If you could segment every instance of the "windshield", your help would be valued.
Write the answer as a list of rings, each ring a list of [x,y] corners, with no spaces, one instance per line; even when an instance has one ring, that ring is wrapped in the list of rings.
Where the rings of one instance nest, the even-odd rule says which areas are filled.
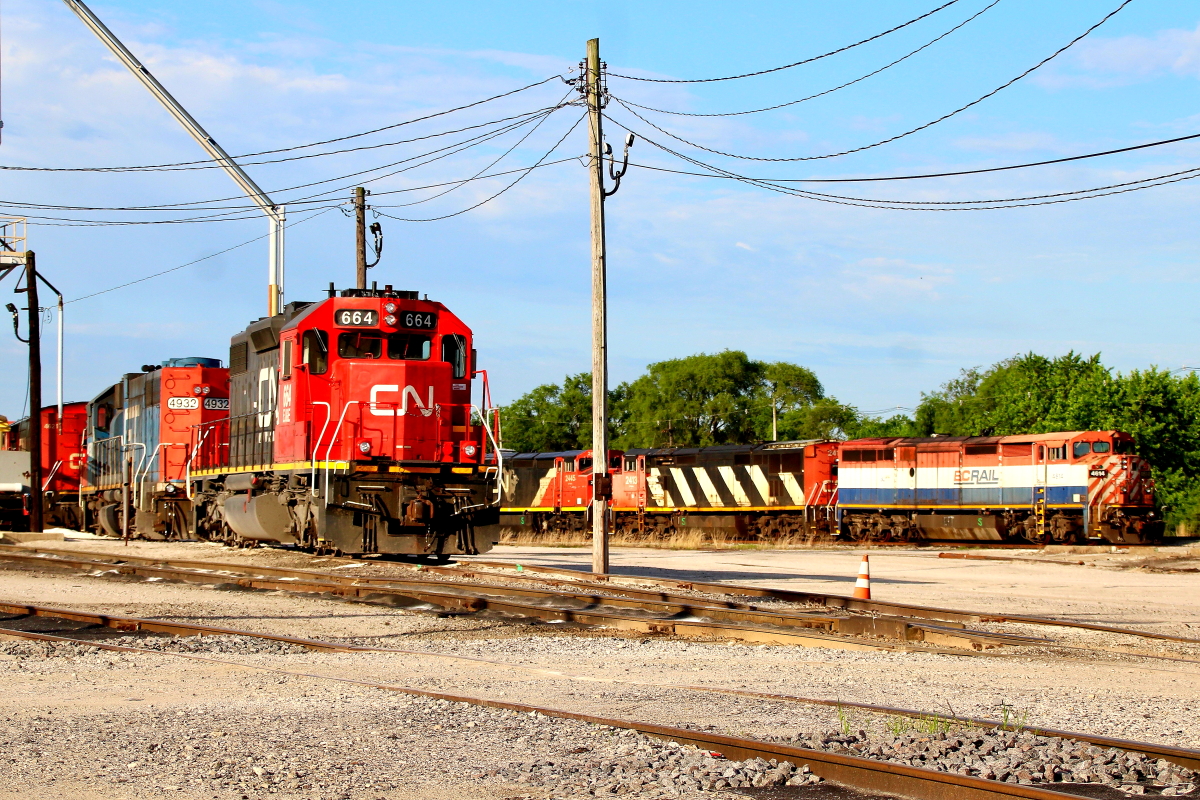
[[[384,351],[384,335],[379,330],[342,332],[338,339],[338,355],[343,358],[352,359],[380,359]],[[431,340],[429,336],[409,333],[394,333],[386,336],[386,349],[387,357],[392,360],[429,360],[431,352]]]

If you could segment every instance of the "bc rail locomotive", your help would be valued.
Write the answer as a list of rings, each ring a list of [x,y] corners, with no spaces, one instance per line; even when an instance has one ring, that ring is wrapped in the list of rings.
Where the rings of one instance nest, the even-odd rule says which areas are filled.
[[[1121,432],[1058,432],[1025,436],[789,442],[758,445],[611,451],[613,531],[627,537],[661,538],[687,530],[710,532],[714,538],[772,541],[834,537],[857,542],[937,540],[1142,543],[1162,537],[1149,464],[1134,453],[1133,438]],[[510,454],[505,466],[501,529],[536,534],[563,534],[587,530],[592,484],[590,451]]]
[[[852,540],[960,539],[992,541],[1079,542],[1102,539],[1113,543],[1140,543],[1161,537],[1163,526],[1154,506],[1154,487],[1148,462],[1134,454],[1134,441],[1129,435],[1111,430],[996,437],[955,437],[863,439],[840,444],[839,509],[841,532]]]

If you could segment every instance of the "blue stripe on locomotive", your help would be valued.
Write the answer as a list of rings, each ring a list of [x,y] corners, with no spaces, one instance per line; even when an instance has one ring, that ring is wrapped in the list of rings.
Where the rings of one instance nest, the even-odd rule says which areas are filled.
[[[917,505],[924,506],[949,506],[970,508],[984,506],[1032,506],[1034,493],[1033,487],[978,488],[974,487],[920,488],[915,490],[908,488],[854,488],[845,487],[839,489],[839,504],[887,508]],[[1055,505],[1076,503],[1075,495],[1080,495],[1082,501],[1087,499],[1087,486],[1049,486],[1046,493],[1046,502]]]

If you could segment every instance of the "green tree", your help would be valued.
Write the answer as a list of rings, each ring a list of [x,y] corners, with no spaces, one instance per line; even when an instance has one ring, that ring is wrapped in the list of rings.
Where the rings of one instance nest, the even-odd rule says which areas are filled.
[[[808,412],[816,403],[824,398],[823,387],[813,372],[807,368],[786,362],[770,362],[762,365],[762,376],[759,385],[755,391],[756,399],[753,414],[754,420],[753,424],[758,438],[765,440],[804,438],[811,437],[798,437],[798,431],[809,428]]]
[[[698,446],[754,441],[755,437],[753,414],[755,401],[759,396],[765,368],[761,362],[751,360],[742,351],[725,351],[717,354],[702,354],[650,364],[645,375],[622,387],[624,406],[623,435],[618,438],[619,447]]]

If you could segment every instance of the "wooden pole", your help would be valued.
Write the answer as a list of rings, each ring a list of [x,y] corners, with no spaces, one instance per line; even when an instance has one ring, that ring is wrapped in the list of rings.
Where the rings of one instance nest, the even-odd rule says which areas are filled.
[[[40,342],[40,313],[35,253],[29,250],[25,253],[29,340],[29,389],[30,407],[29,430],[30,468],[30,532],[41,532],[44,528],[42,477],[42,384]]]
[[[367,285],[366,244],[365,193],[364,187],[355,187],[354,202],[356,225],[356,249],[357,269],[356,288],[365,289]]]
[[[593,538],[592,571],[599,574],[609,572],[608,500],[612,493],[608,490],[607,381],[606,262],[603,167],[603,141],[601,107],[601,67],[598,38],[587,41],[586,82],[589,128],[591,232],[592,254],[592,344],[593,472]]]

